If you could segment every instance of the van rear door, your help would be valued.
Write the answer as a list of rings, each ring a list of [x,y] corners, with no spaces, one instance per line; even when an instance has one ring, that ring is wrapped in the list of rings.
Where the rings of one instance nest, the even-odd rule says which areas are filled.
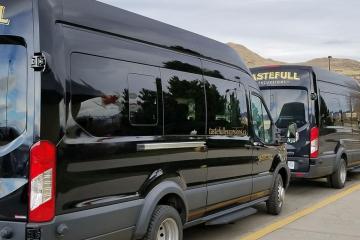
[[[33,123],[34,111],[34,104],[29,104],[30,102],[34,103],[34,91],[28,94],[27,89],[34,89],[33,81],[34,73],[30,66],[30,62],[33,51],[33,2],[29,1],[5,0],[0,2],[0,230],[4,227],[2,222],[7,221],[25,222],[27,220],[28,198],[27,189],[29,149],[33,143],[34,135]]]

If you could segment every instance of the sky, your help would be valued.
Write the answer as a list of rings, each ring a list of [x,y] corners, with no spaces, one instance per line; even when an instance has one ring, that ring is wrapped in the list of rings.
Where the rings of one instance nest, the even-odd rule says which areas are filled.
[[[349,58],[360,60],[360,0],[220,0],[98,0],[112,5],[197,33],[225,43],[232,42],[241,44],[267,58],[296,63],[309,60],[314,58],[332,56],[338,58]]]

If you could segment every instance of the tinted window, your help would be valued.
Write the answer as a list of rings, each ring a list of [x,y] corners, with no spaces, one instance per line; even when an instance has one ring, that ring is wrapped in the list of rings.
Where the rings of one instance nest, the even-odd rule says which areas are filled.
[[[348,127],[352,127],[352,124],[351,117],[352,119],[351,103],[350,97],[346,96],[338,96],[339,100],[340,100],[342,115],[343,126]]]
[[[270,109],[272,117],[274,118],[275,125],[279,128],[286,128],[292,123],[296,123],[299,128],[305,125],[308,121],[308,93],[306,90],[296,89],[266,89],[262,90],[265,100]]]
[[[140,125],[157,125],[158,117],[158,106],[157,99],[158,101],[157,91],[157,87],[156,80],[154,76],[149,76],[137,74],[128,74],[129,92],[129,102],[130,120],[131,124]]]
[[[26,101],[27,79],[27,56],[26,49],[22,46],[18,45],[2,44],[0,39],[0,145],[4,145],[15,139],[17,137],[25,130],[26,124]]]
[[[130,63],[104,58],[79,54],[72,54],[71,63],[71,109],[74,120],[85,130],[91,134],[98,137],[142,135],[157,135],[161,134],[162,124],[158,119],[157,103],[156,82],[158,69]],[[144,75],[143,72],[154,75]]]
[[[164,106],[164,126],[165,134],[172,135],[201,135],[205,134],[205,99],[204,88],[201,75],[180,72],[163,69],[162,72],[162,79]]]
[[[206,93],[208,109],[208,134],[213,135],[221,135],[242,136],[247,135],[248,127],[247,109],[245,93],[243,86],[238,83],[219,79],[207,78],[206,85]]]
[[[339,95],[328,93],[321,92],[320,102],[321,116],[321,124],[324,126],[343,126],[342,115],[342,110],[341,105],[339,99]]]
[[[258,96],[254,95],[252,95],[251,100],[251,107],[252,117],[253,129],[256,136],[264,142],[267,143],[271,143],[272,141],[272,126],[271,119],[262,101]]]
[[[353,107],[352,114],[352,119],[353,125],[355,129],[359,129],[360,127],[360,98],[353,98],[352,101],[352,109]]]

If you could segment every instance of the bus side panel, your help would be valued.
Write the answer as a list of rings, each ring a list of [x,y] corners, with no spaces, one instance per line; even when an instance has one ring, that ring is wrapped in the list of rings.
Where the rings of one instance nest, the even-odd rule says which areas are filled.
[[[339,149],[344,151],[343,153],[347,155],[348,161],[351,162],[352,154],[355,149],[352,141],[356,141],[352,130],[351,115],[351,108],[350,93],[352,90],[339,86],[321,81],[318,81],[320,92],[320,111],[321,117],[320,140],[319,144],[320,148],[320,157],[323,167],[327,166],[332,168],[333,172],[336,168],[336,159]]]
[[[174,180],[185,190],[191,190],[191,196],[200,201],[188,201],[189,211],[204,209],[206,202],[206,176],[205,159],[206,153],[199,144],[205,144],[204,129],[205,121],[196,124],[186,135],[168,137],[163,135],[163,104],[161,88],[166,81],[161,81],[160,67],[177,69],[169,80],[172,95],[177,88],[184,89],[182,85],[191,80],[202,80],[200,60],[177,54],[173,52],[107,35],[78,28],[62,25],[66,59],[69,64],[67,71],[66,93],[67,105],[66,134],[60,143],[58,157],[56,219],[63,216],[118,203],[125,204],[143,199],[151,188],[164,179]],[[112,231],[133,227],[136,223],[142,204],[136,206],[130,217],[111,225]],[[128,113],[135,113],[140,109],[137,105],[139,101],[131,101],[137,97],[136,92],[144,94],[142,99],[149,107],[141,109],[148,111],[144,118],[139,118]],[[106,233],[94,227],[84,238]],[[185,146],[173,149],[164,147],[173,143]],[[161,148],[153,151],[148,149],[155,145]],[[174,111],[169,111],[166,116],[179,114]],[[184,71],[193,72],[190,74],[180,74]],[[194,144],[194,148],[185,147],[189,144]],[[92,227],[93,222],[89,217],[88,222]],[[180,103],[184,103],[185,99],[179,99]],[[182,129],[182,125],[178,125],[177,129]],[[156,107],[152,108],[155,101]],[[181,84],[174,86],[170,84]]]

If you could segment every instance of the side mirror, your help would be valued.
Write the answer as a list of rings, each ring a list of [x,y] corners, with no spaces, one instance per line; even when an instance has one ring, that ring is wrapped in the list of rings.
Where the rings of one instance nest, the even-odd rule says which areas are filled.
[[[287,142],[290,143],[296,143],[299,139],[299,135],[297,127],[297,124],[295,123],[293,123],[289,125],[287,131],[286,138],[287,136]]]

